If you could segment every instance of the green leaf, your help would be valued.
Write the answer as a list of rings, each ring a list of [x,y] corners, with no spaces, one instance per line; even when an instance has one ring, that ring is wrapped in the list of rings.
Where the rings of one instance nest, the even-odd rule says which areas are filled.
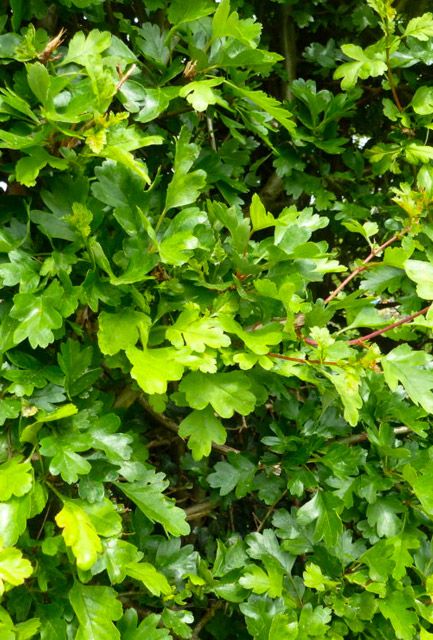
[[[120,640],[120,634],[118,630],[111,621],[120,619],[122,615],[122,604],[117,600],[115,591],[109,587],[101,586],[86,586],[76,582],[69,592],[69,599],[80,625],[74,640]]]
[[[404,265],[404,268],[409,278],[417,283],[417,293],[422,299],[433,300],[433,265],[428,262],[417,260],[407,260]]]
[[[359,411],[362,407],[363,403],[359,392],[361,381],[361,372],[354,367],[347,366],[342,372],[337,370],[332,373],[324,372],[327,378],[332,382],[340,397],[344,407],[344,416],[348,423],[353,426],[357,426],[359,419]]]
[[[433,88],[425,86],[420,86],[417,90],[414,95],[411,102],[412,107],[415,112],[420,115],[428,115],[433,113]]]
[[[14,304],[9,315],[19,321],[14,333],[14,339],[17,344],[27,338],[32,348],[40,347],[45,348],[54,341],[54,330],[60,329],[63,323],[63,316],[72,314],[76,306],[76,301],[70,300],[65,305],[65,293],[57,281],[53,281],[40,295],[28,293],[17,294],[14,298]]]
[[[166,110],[172,99],[178,96],[179,90],[177,87],[144,88],[137,82],[137,88],[142,94],[136,104],[139,109],[139,113],[135,118],[136,122],[146,123],[155,119]],[[130,88],[133,82],[127,82],[122,89],[122,94],[130,101],[125,104],[125,108],[132,110],[133,104],[131,104],[134,98],[134,92]],[[157,24],[152,26],[157,28]]]
[[[16,586],[24,583],[25,579],[29,577],[33,572],[33,568],[30,562],[22,556],[22,552],[18,549],[11,547],[8,548],[0,549],[0,595],[2,595],[8,586]]]
[[[21,403],[19,399],[15,398],[3,398],[0,407],[0,426],[4,425],[6,420],[15,418],[19,416],[21,409]]]
[[[162,615],[162,620],[165,626],[171,630],[180,638],[187,640],[191,638],[192,630],[189,625],[194,622],[194,617],[189,611],[181,610],[173,610],[165,608]]]
[[[204,352],[207,346],[214,349],[218,349],[222,347],[226,347],[230,345],[230,338],[224,332],[223,328],[219,319],[210,317],[200,317],[200,311],[198,307],[194,305],[190,305],[184,310],[183,310],[173,325],[167,329],[166,334],[167,339],[177,348],[181,348],[184,344],[193,350],[200,353]]]
[[[0,465],[0,501],[8,501],[11,496],[21,497],[31,490],[33,482],[32,473],[31,474],[32,467],[29,461],[23,462],[21,456],[15,456],[4,463]]]
[[[158,572],[152,564],[145,562],[131,562],[126,568],[127,575],[143,583],[153,596],[167,595],[171,594],[172,590],[166,578],[162,573]]]
[[[322,571],[319,565],[312,563],[308,563],[304,572],[303,573],[303,579],[306,586],[310,588],[314,589],[318,591],[323,591],[331,589],[337,585],[338,583],[335,581],[330,580],[327,576],[323,575]]]
[[[185,264],[193,254],[199,243],[198,239],[189,231],[183,231],[181,232],[172,234],[167,233],[165,238],[160,242],[158,249],[161,260],[164,264],[175,265],[179,266]]]
[[[122,640],[173,640],[167,629],[161,628],[159,627],[161,619],[160,615],[154,613],[146,615],[137,628],[138,620],[137,612],[132,608],[126,610],[125,614],[122,620],[122,626],[128,627],[122,632]]]
[[[17,543],[20,536],[26,529],[27,521],[30,517],[32,503],[30,493],[29,493],[20,498],[10,498],[6,503],[0,503],[0,522],[2,522],[2,528],[0,534],[0,544],[7,546],[11,546]]]
[[[171,23],[176,26],[202,18],[214,12],[215,6],[211,0],[195,0],[192,2],[187,4],[181,0],[173,0],[170,4],[167,14]]]
[[[131,375],[145,392],[151,394],[161,394],[166,392],[168,381],[178,380],[183,376],[184,366],[175,360],[176,354],[176,350],[170,347],[154,349],[145,349],[141,350],[132,346],[127,348],[126,354],[132,365]]]
[[[166,34],[162,32],[158,25],[147,22],[141,26],[138,32],[140,36],[137,39],[137,44],[144,56],[163,67],[168,63],[170,55],[170,49],[165,45]]]
[[[420,546],[420,541],[418,537],[418,532],[404,531],[399,535],[391,538],[387,541],[392,545],[393,550],[391,557],[394,562],[395,566],[392,573],[393,578],[397,580],[404,578],[407,573],[407,568],[413,567],[414,563],[414,559],[413,555],[410,551],[418,549]]]
[[[239,95],[246,100],[253,103],[255,105],[261,110],[268,114],[273,118],[290,133],[294,133],[295,129],[295,125],[292,119],[292,115],[290,111],[282,106],[280,102],[262,91],[254,91],[232,84],[231,82],[225,81],[234,93]]]
[[[96,29],[92,29],[87,35],[80,31],[73,36],[69,43],[68,52],[60,64],[64,65],[72,63],[84,66],[91,64],[92,60],[100,54],[108,49],[111,43],[111,34],[107,31],[102,32]]]
[[[270,323],[264,327],[251,331],[246,331],[230,316],[223,316],[221,319],[221,324],[227,332],[232,333],[239,337],[254,354],[265,355],[269,353],[270,347],[280,343],[283,336],[282,328],[280,324],[276,323]],[[233,359],[237,362],[241,362],[242,356],[251,354],[236,354]]]
[[[185,97],[187,101],[191,104],[195,111],[200,112],[206,111],[209,105],[218,104],[228,106],[226,102],[221,98],[219,94],[213,91],[213,87],[220,85],[222,80],[215,78],[207,80],[195,81],[188,84],[181,88],[179,92],[179,97]]]
[[[413,489],[413,491],[420,502],[422,507],[427,514],[433,515],[433,494],[432,487],[433,473],[431,469],[427,467],[421,474],[418,474],[411,465],[406,465],[403,470],[403,474],[405,479]]]
[[[242,577],[240,577],[239,582],[244,588],[249,589],[258,595],[267,593],[272,598],[280,597],[282,593],[283,583],[283,570],[274,563],[266,562],[266,572],[260,567],[256,565],[250,565],[245,568]]]
[[[46,67],[40,62],[31,63],[26,65],[27,73],[27,81],[32,91],[42,104],[46,104],[51,81],[49,73]]]
[[[0,58],[13,58],[15,51],[17,47],[21,42],[21,38],[18,34],[12,33],[7,33],[0,35]]]
[[[29,155],[20,159],[17,163],[15,169],[17,181],[27,187],[32,187],[36,185],[36,179],[43,168],[48,165],[54,168],[61,170],[66,169],[69,164],[64,160],[56,157],[49,154],[46,150],[41,147],[32,147],[25,150]]]
[[[97,559],[102,550],[102,544],[94,526],[89,517],[82,507],[74,501],[64,501],[64,505],[61,511],[56,515],[55,519],[58,526],[63,529],[62,534],[66,545],[70,547],[76,559],[78,568],[85,570],[90,569]]]
[[[355,86],[359,78],[364,79],[371,77],[377,77],[385,74],[387,70],[385,55],[385,50],[378,50],[373,47],[367,47],[364,51],[360,46],[352,44],[346,44],[341,47],[343,52],[347,57],[352,58],[356,62],[346,62],[339,66],[334,73],[334,79],[341,79],[341,89],[347,90]]]
[[[315,526],[314,541],[324,540],[326,545],[330,548],[335,547],[341,534],[343,529],[341,520],[338,514],[343,509],[339,499],[329,492],[317,492],[312,499],[299,508],[296,517],[298,522],[303,525],[315,522]]]
[[[117,584],[123,582],[127,574],[127,568],[129,564],[137,562],[141,559],[142,555],[134,545],[118,538],[111,538],[107,540],[102,540],[103,548],[103,554],[99,559],[97,564],[105,568],[107,571],[111,584]]]
[[[378,536],[381,537],[385,536],[390,537],[395,535],[400,531],[402,523],[396,514],[400,513],[404,510],[398,500],[395,500],[391,498],[381,498],[374,503],[367,506],[367,518],[370,525],[376,527]]]
[[[227,434],[220,420],[216,418],[212,410],[209,407],[201,411],[193,411],[187,417],[183,419],[179,426],[179,435],[184,438],[189,437],[188,446],[191,449],[194,460],[199,460],[206,456],[209,456],[212,447],[212,443],[220,444],[224,444],[226,440]]]
[[[230,12],[230,0],[222,0],[218,6],[212,21],[212,34],[213,38],[231,37],[253,48],[256,48],[261,31],[261,25],[252,19],[240,19],[236,11]]]
[[[43,424],[63,419],[75,415],[78,411],[77,407],[72,402],[59,407],[55,410],[48,413],[44,411],[40,411],[37,416],[37,420],[33,423],[25,427],[22,432],[20,437],[20,441],[35,444],[37,435]],[[54,455],[54,451],[52,455]]]
[[[425,145],[421,145],[412,141],[411,143],[407,144],[404,149],[406,158],[411,164],[428,163],[433,159],[433,147]]]
[[[61,368],[65,375],[65,389],[69,397],[78,395],[91,386],[99,378],[101,371],[99,368],[90,368],[94,352],[91,346],[81,349],[79,343],[70,339],[67,342],[62,344],[58,356],[58,361]]]
[[[104,498],[100,501],[91,503],[91,504],[84,501],[76,501],[75,504],[84,510],[88,516],[97,533],[101,536],[109,537],[113,536],[120,535],[122,531],[122,522],[121,517],[112,501],[107,498]]]
[[[137,342],[141,331],[146,335],[149,322],[148,316],[131,309],[126,309],[116,313],[103,312],[99,315],[98,322],[99,326],[98,333],[98,340],[101,351],[105,354],[112,355],[117,353],[121,350],[125,350],[129,347],[134,346]]]
[[[415,404],[421,406],[429,413],[433,413],[433,372],[430,367],[433,360],[432,356],[422,351],[418,351],[412,350],[410,346],[406,344],[402,344],[391,351],[382,359],[382,364],[385,380],[392,391],[396,390],[400,382],[408,395]]]
[[[211,487],[215,488],[219,488],[221,497],[227,495],[232,491],[236,489],[236,496],[238,499],[243,497],[251,491],[256,471],[256,466],[247,457],[240,454],[229,453],[227,457],[227,461],[219,462],[215,465],[215,471],[208,476],[207,479]]]
[[[161,482],[161,474],[157,475],[149,471],[144,479],[136,483],[118,483],[116,485],[144,514],[151,522],[157,522],[161,524],[167,532],[174,536],[187,535],[191,529],[185,519],[185,515],[184,511],[176,506],[173,500],[166,497],[162,492],[167,486],[167,482]]]
[[[241,372],[235,372],[212,374],[204,374],[200,372],[193,372],[184,377],[179,386],[180,391],[185,393],[187,401],[192,408],[202,410],[210,404],[219,415],[224,418],[231,418],[235,411],[243,415],[247,415],[253,411],[256,401],[256,397],[250,390],[251,386],[248,377]],[[197,389],[200,389],[200,395],[197,394]]]
[[[267,213],[265,208],[260,198],[257,194],[253,194],[250,210],[250,216],[252,224],[253,231],[255,231],[275,226],[276,222],[275,219],[271,213]]]
[[[77,482],[79,476],[88,474],[91,469],[90,463],[77,452],[87,451],[93,445],[90,437],[84,434],[71,434],[67,433],[60,436],[48,436],[40,440],[40,451],[42,455],[52,457],[49,467],[50,471],[53,475],[61,475],[64,480],[69,484]]]
[[[206,186],[206,172],[200,169],[187,173],[192,163],[185,159],[187,153],[189,157],[197,156],[198,149],[196,145],[188,143],[190,135],[184,127],[179,137],[176,147],[175,172],[173,177],[167,188],[167,192],[165,206],[166,211],[176,207],[179,207],[194,203]],[[189,149],[185,154],[184,148]]]
[[[412,603],[408,597],[400,591],[395,591],[386,597],[386,600],[379,600],[379,608],[384,617],[390,620],[396,634],[396,638],[400,640],[413,640],[415,632],[415,626],[418,622],[418,618],[416,614],[410,610]]]
[[[422,15],[423,16],[415,17],[409,21],[403,34],[406,38],[409,36],[421,41],[428,41],[433,35],[433,14],[429,12]]]

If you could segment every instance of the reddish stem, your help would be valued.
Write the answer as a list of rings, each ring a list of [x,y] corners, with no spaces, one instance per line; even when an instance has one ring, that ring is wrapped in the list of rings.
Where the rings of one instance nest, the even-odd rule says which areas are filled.
[[[366,335],[359,338],[353,339],[348,341],[348,344],[351,345],[361,344],[366,341],[370,340],[389,331],[402,325],[408,323],[415,318],[424,314],[429,310],[431,305],[421,309],[421,310],[403,318],[383,328]]]
[[[364,259],[363,263],[352,271],[340,284],[334,291],[330,293],[324,301],[326,305],[335,298],[346,286],[350,281],[366,269],[369,262],[386,248],[400,238],[409,231],[409,226],[393,236],[377,248],[372,250],[368,256]]]
[[[404,324],[408,323],[412,320],[419,316],[424,314],[430,309],[430,305],[421,310],[403,318],[383,328],[361,337],[352,339],[346,342],[349,345],[358,345],[363,343],[387,332]],[[305,337],[304,342],[314,347],[318,346],[317,342],[311,338]]]
[[[275,353],[267,353],[268,357],[276,358],[303,364],[317,364],[331,366],[342,366],[342,364],[338,362],[334,361],[324,361],[316,359],[308,359],[293,357]]]

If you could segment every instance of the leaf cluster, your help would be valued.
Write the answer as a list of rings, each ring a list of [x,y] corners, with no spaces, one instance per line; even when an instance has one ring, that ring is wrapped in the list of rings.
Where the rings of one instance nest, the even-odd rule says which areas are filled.
[[[433,443],[430,432],[433,409],[433,311],[433,147],[428,142],[433,123],[432,57],[433,15],[421,1],[416,9],[388,0],[336,3],[329,0],[133,0],[29,0],[8,0],[0,17],[0,528],[0,637],[9,640],[39,637],[43,640],[196,640],[420,639],[432,638]]]

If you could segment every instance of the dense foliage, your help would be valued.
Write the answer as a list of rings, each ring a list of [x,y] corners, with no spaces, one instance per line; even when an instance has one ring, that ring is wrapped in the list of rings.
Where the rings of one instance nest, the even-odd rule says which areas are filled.
[[[163,640],[433,639],[433,439],[429,431],[433,409],[433,310],[433,145],[428,144],[433,123],[433,17],[426,2],[303,0],[1,0],[0,31],[0,401],[0,639]]]

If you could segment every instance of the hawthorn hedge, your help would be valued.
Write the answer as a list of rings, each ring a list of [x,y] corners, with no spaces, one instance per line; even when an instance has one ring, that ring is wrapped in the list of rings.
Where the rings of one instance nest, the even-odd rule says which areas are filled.
[[[433,221],[433,85],[433,18],[428,2],[378,0],[62,0],[0,0],[0,636],[2,640],[175,640],[433,639],[433,441],[430,432],[433,409]]]

